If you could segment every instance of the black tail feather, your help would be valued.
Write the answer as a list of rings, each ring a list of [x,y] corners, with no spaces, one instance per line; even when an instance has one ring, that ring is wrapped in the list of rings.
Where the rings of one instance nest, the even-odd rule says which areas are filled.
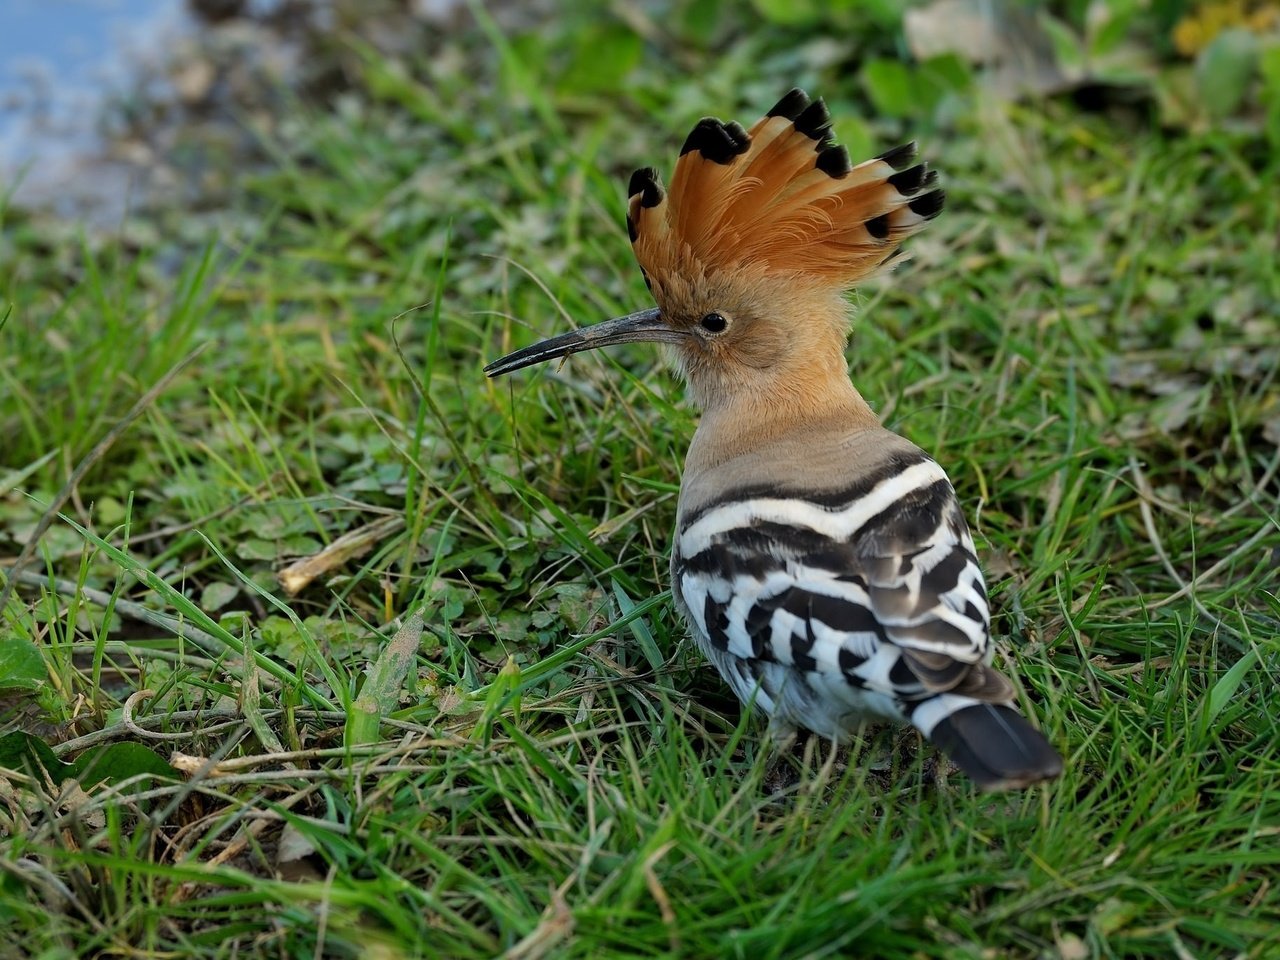
[[[996,790],[1020,788],[1059,776],[1062,770],[1062,759],[1041,733],[1009,706],[977,703],[959,709],[938,722],[931,732],[930,739],[958,764],[961,769],[982,790]]]

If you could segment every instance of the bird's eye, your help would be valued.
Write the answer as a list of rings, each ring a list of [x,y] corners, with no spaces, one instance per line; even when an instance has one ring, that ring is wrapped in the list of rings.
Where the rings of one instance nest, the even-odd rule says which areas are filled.
[[[707,332],[714,334],[723,333],[727,328],[729,324],[728,320],[722,315],[716,312],[712,312],[705,315],[700,322],[700,326]]]

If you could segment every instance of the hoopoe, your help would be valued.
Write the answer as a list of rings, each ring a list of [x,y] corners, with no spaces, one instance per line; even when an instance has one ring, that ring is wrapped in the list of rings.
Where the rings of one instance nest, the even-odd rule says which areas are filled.
[[[672,594],[697,644],[742,701],[768,713],[772,734],[785,741],[800,726],[843,743],[870,717],[908,722],[947,753],[981,789],[1018,788],[1056,777],[1063,761],[1042,735],[1015,710],[1013,684],[992,667],[988,600],[974,545],[952,486],[942,468],[917,446],[885,428],[850,381],[845,355],[850,319],[845,293],[896,257],[900,243],[941,212],[945,196],[911,142],[853,166],[844,147],[833,144],[827,107],[796,88],[750,129],[706,117],[689,133],[666,191],[653,168],[638,170],[630,179],[627,222],[633,249],[657,307],[544,340],[487,365],[489,377],[589,349],[641,340],[669,344],[702,416],[686,458],[671,559]]]

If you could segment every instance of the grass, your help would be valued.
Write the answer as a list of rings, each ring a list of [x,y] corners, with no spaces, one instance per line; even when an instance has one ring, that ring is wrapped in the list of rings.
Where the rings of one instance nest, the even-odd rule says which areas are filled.
[[[1277,676],[1280,427],[1276,167],[1247,134],[1166,132],[1048,102],[1033,109],[973,99],[945,126],[866,116],[865,129],[884,146],[916,133],[945,178],[949,206],[890,282],[862,291],[850,359],[856,382],[887,420],[946,465],[971,518],[990,583],[1003,661],[1020,676],[1027,706],[1068,759],[1061,781],[1020,795],[979,796],[909,732],[875,730],[848,756],[810,742],[785,793],[768,789],[761,733],[690,647],[666,594],[666,557],[681,463],[696,418],[650,349],[632,348],[490,383],[479,367],[516,344],[649,303],[622,229],[622,178],[636,165],[669,166],[683,133],[702,111],[750,119],[795,81],[825,93],[841,115],[865,114],[856,83],[745,42],[687,72],[645,58],[619,91],[569,92],[525,38],[489,24],[486,36],[407,69],[351,39],[349,99],[260,133],[271,163],[242,174],[237,207],[191,247],[78,235],[14,210],[5,211],[0,291],[0,559],[13,561],[53,503],[57,513],[0,614],[5,773],[0,779],[0,939],[30,956],[986,957],[1277,956],[1280,799]],[[206,349],[125,424],[138,399],[201,344]],[[59,502],[73,469],[120,423],[125,428]]]

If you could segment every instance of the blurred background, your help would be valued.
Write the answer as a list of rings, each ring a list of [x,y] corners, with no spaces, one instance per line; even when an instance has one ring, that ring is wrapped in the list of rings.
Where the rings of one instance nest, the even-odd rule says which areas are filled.
[[[1274,148],[1280,118],[1280,61],[1276,50],[1280,5],[1268,1],[1100,0],[1054,3],[971,0],[900,4],[883,0],[697,0],[639,3],[512,2],[477,5],[461,0],[186,0],[15,0],[0,11],[0,166],[14,205],[119,222],[125,210],[180,203],[203,207],[226,202],[237,175],[267,163],[273,148],[295,147],[287,120],[301,110],[378,109],[428,122],[428,94],[477,97],[500,91],[513,115],[552,103],[568,123],[591,120],[599,110],[663,112],[668,117],[763,102],[789,82],[819,87],[840,105],[840,131],[855,155],[897,131],[966,130],[982,100],[1065,103],[1138,126],[1193,133],[1212,128],[1259,133]],[[516,62],[538,89],[520,89]]]

